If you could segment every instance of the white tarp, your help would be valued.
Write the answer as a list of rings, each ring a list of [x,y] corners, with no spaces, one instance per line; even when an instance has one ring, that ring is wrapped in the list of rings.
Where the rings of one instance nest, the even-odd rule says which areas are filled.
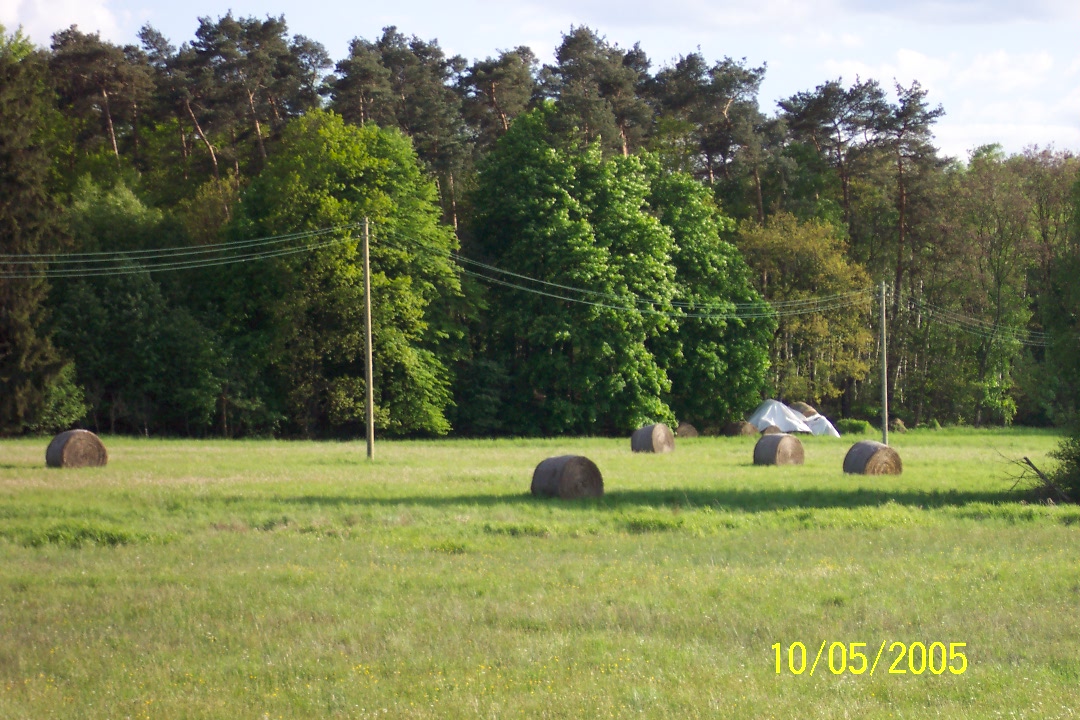
[[[811,432],[815,435],[828,435],[834,437],[840,437],[840,433],[835,428],[829,420],[820,414],[816,414],[809,417],[805,418],[805,422],[810,428]]]
[[[748,422],[756,427],[761,432],[773,424],[784,432],[798,432],[813,433],[812,429],[808,425],[804,416],[780,402],[772,399],[763,402],[749,417]]]

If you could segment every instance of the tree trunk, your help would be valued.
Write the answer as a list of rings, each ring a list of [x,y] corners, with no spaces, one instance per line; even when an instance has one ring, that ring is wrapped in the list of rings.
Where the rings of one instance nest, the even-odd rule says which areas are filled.
[[[754,166],[753,175],[755,182],[757,206],[758,222],[763,225],[765,221],[764,214],[763,195],[761,178],[757,166]]]
[[[504,132],[508,131],[509,127],[508,119],[506,114],[503,110],[498,102],[496,94],[496,83],[492,81],[490,84],[490,95],[493,108],[498,115],[503,126]]]
[[[257,142],[261,157],[265,161],[267,155],[261,132],[261,126],[257,114],[253,98],[253,93],[245,89],[249,101],[249,105],[252,115]]]
[[[133,156],[136,161],[139,161],[140,151],[139,116],[138,107],[138,103],[134,102],[133,101],[132,106],[133,111],[132,124],[133,150]]]
[[[448,176],[450,196],[452,225],[456,233],[458,229],[458,220],[456,210],[456,196],[454,178],[452,171]]]
[[[182,119],[179,113],[177,113],[178,127],[179,132],[183,171],[182,169],[184,181],[189,179],[188,169],[189,161],[189,151],[186,139],[186,133],[182,123]]]
[[[898,232],[897,255],[894,286],[893,308],[894,312],[894,325],[899,316],[903,277],[903,257],[905,248],[906,232],[906,188],[903,167],[903,160],[898,150],[897,162],[898,176]]]
[[[119,160],[119,155],[115,132],[109,104],[108,94],[106,90],[102,87],[101,92],[103,100],[103,108],[105,115],[108,132],[115,157]]]
[[[216,152],[206,135],[203,131],[192,109],[189,101],[185,99],[185,107],[198,135],[203,141],[207,148],[211,158],[214,171],[215,179],[220,180],[220,177]]]

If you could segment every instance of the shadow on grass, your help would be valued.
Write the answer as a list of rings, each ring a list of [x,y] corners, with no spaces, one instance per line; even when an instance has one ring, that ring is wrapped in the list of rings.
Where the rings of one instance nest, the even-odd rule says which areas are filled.
[[[864,489],[850,490],[679,490],[670,488],[661,490],[608,491],[601,499],[565,500],[549,498],[535,498],[528,494],[502,495],[405,496],[376,498],[339,495],[276,496],[272,500],[287,505],[338,507],[361,506],[417,506],[432,507],[465,506],[546,505],[572,510],[619,510],[644,507],[675,507],[686,509],[709,507],[714,509],[750,512],[764,512],[801,508],[849,508],[876,507],[889,503],[925,509],[965,506],[974,503],[996,504],[1021,501],[1026,496],[1020,491],[975,492],[962,491],[892,491]]]

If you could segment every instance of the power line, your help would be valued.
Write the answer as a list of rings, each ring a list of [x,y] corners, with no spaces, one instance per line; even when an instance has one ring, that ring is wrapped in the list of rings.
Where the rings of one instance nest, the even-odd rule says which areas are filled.
[[[361,224],[356,223],[339,226],[228,242],[179,248],[166,248],[125,251],[102,251],[70,253],[22,254],[0,254],[0,263],[11,265],[35,265],[43,262],[78,263],[105,262],[125,260],[137,261],[168,257],[180,257],[228,251],[266,245],[279,244],[293,240],[300,239],[360,228]]]
[[[341,244],[352,240],[350,236],[295,247],[278,248],[222,257],[206,257],[178,260],[174,262],[163,262],[129,265],[132,261],[126,257],[115,260],[113,265],[109,266],[42,268],[34,272],[8,272],[0,273],[0,277],[5,279],[38,277],[61,278],[80,278],[131,275],[146,272],[168,271],[215,267],[292,255]],[[331,230],[325,230],[291,237],[290,239],[323,235]]]
[[[723,320],[746,319],[756,319],[772,317],[785,317],[810,314],[849,307],[860,302],[858,297],[837,302],[821,304],[817,307],[774,311],[767,310],[768,304],[763,302],[764,310],[755,311],[751,310],[731,312],[701,313],[670,312],[653,308],[641,308],[630,305],[617,305],[589,300],[540,290],[463,269],[464,274],[502,286],[537,295],[570,302],[624,312],[633,312],[676,319],[690,318],[695,319],[718,319]]]
[[[1011,340],[1027,347],[1049,347],[1053,337],[1048,333],[1006,326],[932,305],[914,297],[909,297],[910,302],[914,303],[926,312],[929,320],[988,340]]]
[[[825,296],[786,301],[770,302],[764,299],[749,303],[726,302],[721,304],[695,303],[674,300],[666,302],[630,294],[630,299],[625,295],[609,293],[543,280],[478,261],[458,253],[450,252],[449,256],[464,265],[469,265],[543,286],[624,303],[629,302],[633,305],[590,301],[529,287],[462,268],[463,274],[485,280],[498,285],[542,296],[603,308],[680,318],[719,319],[744,319],[811,314],[854,305],[870,293],[869,289],[857,290]],[[713,308],[719,312],[690,313],[686,312],[674,313],[656,310],[654,306],[666,304],[678,308],[707,311]],[[411,240],[398,239],[411,246],[428,253],[436,251]],[[636,305],[646,305],[642,309]]]
[[[299,240],[315,238],[359,228],[360,223],[201,246],[127,251],[104,251],[56,254],[0,254],[0,266],[21,266],[19,271],[0,272],[0,279],[40,277],[77,279],[81,278],[130,275],[139,273],[207,268],[288,256],[341,244],[353,240],[350,236],[290,247],[272,247]],[[860,304],[872,291],[868,288],[822,296],[783,301],[731,302],[716,304],[672,300],[665,302],[633,295],[620,295],[543,280],[485,263],[455,252],[447,252],[447,256],[458,263],[555,290],[613,301],[599,302],[536,288],[462,268],[463,274],[500,286],[554,299],[624,312],[635,312],[677,319],[718,319],[723,320],[795,317],[845,308]],[[934,322],[987,339],[1012,340],[1029,347],[1047,347],[1052,339],[1048,333],[1004,326],[933,305],[909,296],[911,302],[921,307]],[[431,254],[440,252],[410,239],[394,238],[412,247]],[[656,309],[656,305],[673,307],[672,311]],[[242,251],[249,251],[222,257],[221,253]]]

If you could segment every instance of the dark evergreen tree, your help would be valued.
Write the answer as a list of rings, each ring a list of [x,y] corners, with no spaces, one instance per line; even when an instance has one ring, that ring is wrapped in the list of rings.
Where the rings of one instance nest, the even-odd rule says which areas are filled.
[[[629,52],[609,44],[593,30],[583,26],[569,30],[556,52],[556,65],[544,67],[541,77],[543,96],[557,100],[558,114],[556,120],[563,135],[574,129],[583,143],[590,143],[600,139],[606,149],[628,155],[639,148],[651,127],[653,111],[641,95],[648,78],[649,60],[637,44]]]
[[[490,149],[496,140],[508,131],[511,122],[528,108],[536,91],[536,77],[538,60],[528,47],[519,47],[513,50],[500,53],[499,57],[474,62],[461,79],[461,88],[465,95],[464,106],[464,116],[475,134],[476,153],[483,153]]]
[[[0,29],[0,434],[19,433],[35,422],[45,408],[46,392],[64,365],[44,329],[49,285],[41,274],[45,264],[34,263],[25,257],[59,250],[56,208],[47,191],[50,170],[46,129],[49,106],[46,57],[11,41]]]

